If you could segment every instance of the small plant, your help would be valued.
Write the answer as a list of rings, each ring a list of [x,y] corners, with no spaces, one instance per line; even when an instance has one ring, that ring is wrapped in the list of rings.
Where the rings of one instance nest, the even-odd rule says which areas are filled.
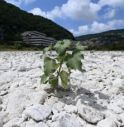
[[[72,46],[71,41],[67,40],[62,40],[64,41],[59,41],[54,45],[48,47],[44,49],[44,73],[41,77],[41,83],[45,83],[43,84],[49,83],[53,89],[57,89],[59,84],[59,81],[61,81],[63,88],[66,89],[68,88],[68,86],[70,79],[71,70],[78,70],[82,72],[84,72],[84,70],[82,68],[82,64],[81,59],[85,58],[84,57],[81,51],[85,49],[84,48],[80,43],[78,43],[74,46],[73,51],[69,51],[69,50],[71,47]],[[48,54],[49,51],[55,51],[57,53],[56,57]]]

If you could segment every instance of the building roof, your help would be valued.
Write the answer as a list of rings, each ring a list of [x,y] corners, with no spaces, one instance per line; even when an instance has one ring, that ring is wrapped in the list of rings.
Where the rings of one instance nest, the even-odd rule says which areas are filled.
[[[32,34],[38,34],[44,36],[46,36],[46,34],[38,32],[39,31],[28,31],[24,32],[20,35],[25,36]]]

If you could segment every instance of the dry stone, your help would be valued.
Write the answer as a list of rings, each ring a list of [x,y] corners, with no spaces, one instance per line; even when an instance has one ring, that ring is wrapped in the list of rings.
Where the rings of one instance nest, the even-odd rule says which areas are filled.
[[[98,122],[103,119],[104,119],[104,114],[99,111],[95,110],[95,109],[88,106],[86,106],[80,102],[82,101],[80,100],[78,100],[77,105],[78,110],[78,114],[85,120],[90,123],[96,124]]]
[[[42,105],[38,104],[40,105],[36,105],[28,107],[24,112],[25,115],[29,118],[31,118],[36,121],[41,121],[46,119],[51,113],[51,107]]]

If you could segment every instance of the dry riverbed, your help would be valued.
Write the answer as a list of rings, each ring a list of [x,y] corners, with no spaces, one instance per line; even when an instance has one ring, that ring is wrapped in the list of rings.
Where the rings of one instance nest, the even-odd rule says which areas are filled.
[[[41,52],[0,52],[0,127],[124,127],[124,52],[84,52],[85,58],[82,62],[86,71],[83,75],[77,71],[74,71],[71,76],[71,91],[60,91],[54,94],[46,91],[47,85],[40,85],[40,77],[43,72],[42,66],[43,62],[41,58],[42,54]]]

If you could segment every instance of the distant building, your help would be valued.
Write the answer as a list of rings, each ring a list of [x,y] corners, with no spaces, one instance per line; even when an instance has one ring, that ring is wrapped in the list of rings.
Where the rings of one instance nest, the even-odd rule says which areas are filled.
[[[27,31],[21,34],[21,35],[24,43],[37,46],[47,46],[55,43],[57,41],[53,38],[49,37],[46,36],[46,34],[35,31]]]

